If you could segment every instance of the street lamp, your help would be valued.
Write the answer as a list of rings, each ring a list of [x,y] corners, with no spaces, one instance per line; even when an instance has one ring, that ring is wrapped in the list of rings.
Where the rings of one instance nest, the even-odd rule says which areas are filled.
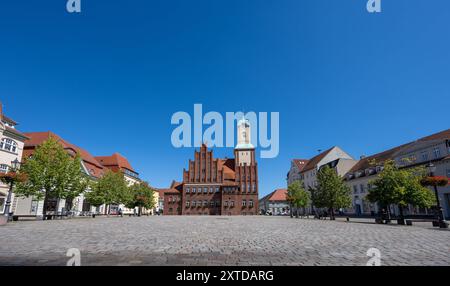
[[[10,219],[10,215],[9,217],[10,212],[11,200],[14,185],[14,181],[15,181],[13,176],[6,180],[9,182],[10,186],[8,194],[7,199],[5,206],[4,216],[6,217],[6,221],[7,223]],[[17,158],[15,160],[11,162],[10,174],[11,173],[15,173],[19,170],[20,166],[20,160],[19,162]]]
[[[438,213],[437,212],[439,223],[439,227],[442,228],[448,228],[448,225],[446,221],[445,220],[443,209],[440,204],[439,196],[438,192],[437,185],[435,182],[433,185],[434,188],[437,205],[437,209]],[[435,176],[436,166],[430,162],[426,167],[428,169],[430,178]]]
[[[15,171],[19,170],[21,162],[20,164],[20,161],[16,158],[15,160],[11,162],[11,168],[13,172],[17,172]]]

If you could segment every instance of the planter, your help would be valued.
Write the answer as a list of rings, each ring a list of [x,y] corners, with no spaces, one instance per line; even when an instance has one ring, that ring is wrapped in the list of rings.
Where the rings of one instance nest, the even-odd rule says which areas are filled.
[[[439,224],[440,229],[441,228],[445,228],[448,229],[449,227],[449,223],[445,221],[441,221]]]
[[[8,218],[2,215],[0,217],[0,226],[6,225],[7,223]]]
[[[405,225],[405,219],[397,219],[398,226],[399,225]]]

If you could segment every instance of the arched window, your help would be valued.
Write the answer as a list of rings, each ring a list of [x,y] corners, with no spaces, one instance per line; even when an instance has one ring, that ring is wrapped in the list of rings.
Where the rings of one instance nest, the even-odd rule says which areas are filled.
[[[14,140],[7,138],[3,138],[0,143],[0,149],[2,149],[11,152],[16,153],[17,149],[17,144]]]

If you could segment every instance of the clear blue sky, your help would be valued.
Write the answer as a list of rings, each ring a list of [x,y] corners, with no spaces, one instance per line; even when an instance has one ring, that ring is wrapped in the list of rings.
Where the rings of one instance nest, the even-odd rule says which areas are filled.
[[[448,102],[450,98],[450,0],[383,0],[383,13],[374,15],[365,11],[366,0],[136,0],[130,1],[82,0],[83,12],[78,15],[65,13],[65,1],[28,1],[2,0],[0,4],[0,97],[8,114],[19,122],[21,131],[52,131],[97,156],[119,152],[128,158],[137,171],[154,186],[165,187],[174,179],[181,180],[182,170],[193,156],[193,149],[173,149],[170,139],[172,129],[170,118],[175,111],[193,112],[193,103],[202,103],[206,111],[276,111],[280,112],[280,155],[275,159],[259,160],[261,195],[284,185],[291,158],[308,158],[336,144],[357,158],[362,154],[372,154],[419,137],[449,128]],[[222,149],[215,152],[221,156],[232,156],[232,149]]]

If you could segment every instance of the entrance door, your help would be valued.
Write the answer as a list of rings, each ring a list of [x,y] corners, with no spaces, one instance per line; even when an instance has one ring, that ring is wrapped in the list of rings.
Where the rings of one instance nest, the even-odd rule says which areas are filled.
[[[358,204],[355,205],[356,215],[360,216],[362,212],[361,208],[362,207]]]

